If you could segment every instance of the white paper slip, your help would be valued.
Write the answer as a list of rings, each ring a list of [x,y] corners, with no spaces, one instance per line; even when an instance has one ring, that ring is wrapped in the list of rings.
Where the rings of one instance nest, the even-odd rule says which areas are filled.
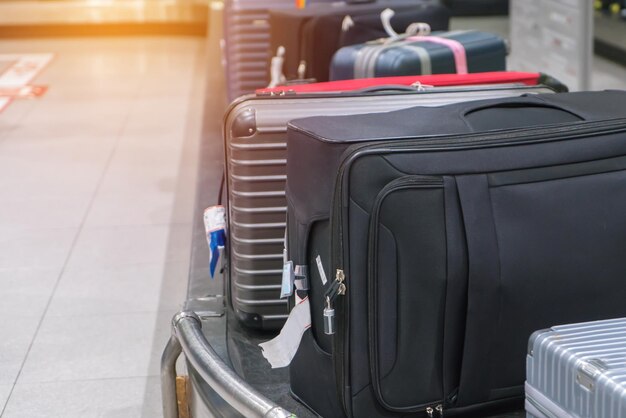
[[[328,280],[327,279],[322,262],[321,257],[319,254],[316,258],[316,262],[317,266],[320,276],[321,280],[323,285],[326,285]]]
[[[293,293],[293,289],[295,278],[294,270],[292,261],[288,261],[284,263],[282,275],[281,292],[281,298],[285,298],[291,296]]]
[[[273,339],[264,343],[259,344],[262,350],[262,354],[270,364],[272,368],[280,368],[288,366],[291,362],[296,353],[303,335],[306,330],[311,327],[311,320],[309,299],[307,297],[292,310],[288,318],[279,335]]]

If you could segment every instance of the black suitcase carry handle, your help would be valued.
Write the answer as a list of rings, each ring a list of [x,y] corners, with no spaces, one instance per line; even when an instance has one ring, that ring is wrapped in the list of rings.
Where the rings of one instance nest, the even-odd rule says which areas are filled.
[[[547,102],[535,95],[526,95],[519,98],[514,98],[502,100],[496,103],[492,103],[486,104],[482,102],[468,102],[465,106],[461,106],[459,113],[461,117],[464,121],[468,122],[467,117],[478,112],[488,110],[494,110],[512,108],[519,108],[519,110],[528,109],[549,109],[566,113],[583,121],[587,119],[584,116],[580,115],[577,111],[566,106]]]

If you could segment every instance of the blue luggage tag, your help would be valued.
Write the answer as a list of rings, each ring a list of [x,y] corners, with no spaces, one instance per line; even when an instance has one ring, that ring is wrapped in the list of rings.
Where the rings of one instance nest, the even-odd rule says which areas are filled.
[[[219,258],[220,250],[224,248],[226,243],[226,239],[225,228],[226,224],[225,215],[225,210],[223,206],[220,205],[207,208],[204,212],[204,221],[207,240],[210,251],[210,275],[213,280]]]

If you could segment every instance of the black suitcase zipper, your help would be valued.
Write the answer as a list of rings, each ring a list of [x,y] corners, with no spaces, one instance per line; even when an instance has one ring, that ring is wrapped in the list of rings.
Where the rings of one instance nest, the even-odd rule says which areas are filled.
[[[340,281],[343,286],[343,293],[335,299],[336,323],[336,333],[333,339],[333,361],[338,394],[346,416],[351,416],[351,406],[346,401],[346,393],[345,378],[349,372],[344,353],[349,352],[349,298],[344,296],[349,290],[349,272],[345,272],[344,259],[344,242],[345,212],[348,208],[347,201],[348,196],[343,193],[346,169],[359,156],[375,153],[461,150],[465,149],[484,148],[528,144],[566,140],[597,134],[608,134],[626,132],[626,119],[620,118],[614,120],[552,125],[535,128],[523,128],[493,131],[488,133],[441,135],[421,137],[409,137],[399,140],[390,140],[383,138],[370,138],[364,143],[358,143],[346,149],[340,160],[331,209],[331,258],[337,270],[336,282]],[[382,145],[375,140],[386,141]],[[325,142],[330,142],[326,139],[318,138]]]
[[[384,408],[390,411],[407,413],[424,412],[427,417],[432,417],[435,411],[441,416],[443,412],[443,391],[441,400],[406,407],[393,407],[385,401],[380,386],[380,374],[378,368],[378,334],[376,300],[377,286],[376,275],[377,277],[378,225],[380,211],[384,201],[393,192],[410,189],[422,189],[443,188],[443,177],[411,175],[401,177],[387,184],[380,192],[376,198],[370,218],[370,222],[368,238],[368,290],[369,316],[368,320],[369,336],[370,370],[370,375],[372,379],[372,385],[378,401]]]

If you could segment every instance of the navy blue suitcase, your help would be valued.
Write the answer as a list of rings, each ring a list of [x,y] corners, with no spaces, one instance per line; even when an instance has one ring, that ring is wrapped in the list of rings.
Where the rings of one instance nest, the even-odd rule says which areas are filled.
[[[447,74],[453,73],[502,71],[506,69],[507,46],[505,40],[494,34],[477,31],[453,31],[451,32],[434,32],[431,36],[393,40],[380,40],[341,48],[334,56],[331,65],[330,76],[331,80],[411,75]]]

